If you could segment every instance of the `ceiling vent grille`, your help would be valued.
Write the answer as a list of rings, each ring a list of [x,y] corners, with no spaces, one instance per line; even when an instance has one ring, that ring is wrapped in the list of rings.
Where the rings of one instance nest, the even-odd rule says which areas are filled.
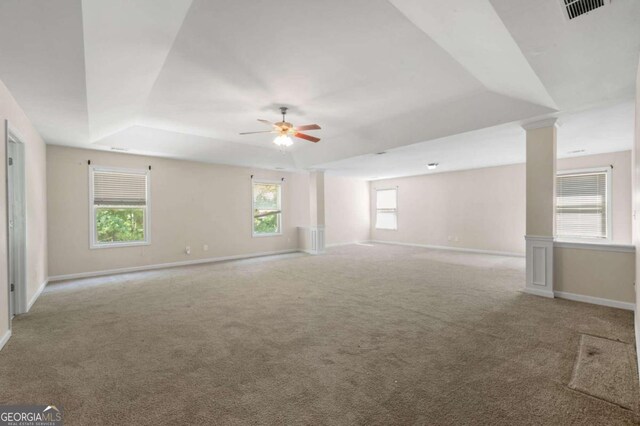
[[[610,0],[561,0],[563,3],[563,7],[565,14],[566,18],[570,20],[574,19],[581,15],[586,14],[594,10],[602,7],[608,4],[610,4]]]

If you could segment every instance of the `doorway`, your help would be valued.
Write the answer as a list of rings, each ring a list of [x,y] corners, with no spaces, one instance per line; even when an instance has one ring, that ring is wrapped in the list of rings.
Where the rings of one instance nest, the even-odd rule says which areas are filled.
[[[27,312],[26,287],[25,243],[26,239],[25,191],[24,146],[19,135],[9,127],[7,122],[5,128],[7,137],[6,144],[6,183],[7,205],[7,251],[9,294],[9,315],[11,320],[15,315]]]

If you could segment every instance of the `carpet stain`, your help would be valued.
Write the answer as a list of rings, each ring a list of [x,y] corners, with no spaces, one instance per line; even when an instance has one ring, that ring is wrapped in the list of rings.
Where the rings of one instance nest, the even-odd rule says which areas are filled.
[[[629,344],[614,340],[582,334],[571,381],[569,387],[600,399],[613,403],[630,410],[637,410],[638,400],[638,383],[633,349]]]

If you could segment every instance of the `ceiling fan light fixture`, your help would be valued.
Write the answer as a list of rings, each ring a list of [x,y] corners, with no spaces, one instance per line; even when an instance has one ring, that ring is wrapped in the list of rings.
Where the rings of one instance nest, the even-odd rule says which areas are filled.
[[[280,135],[275,138],[273,142],[277,145],[283,147],[287,147],[292,145],[293,141],[289,136],[285,135]]]
[[[274,123],[263,119],[259,119],[257,120],[272,127],[272,130],[249,132],[243,132],[239,135],[248,135],[262,133],[274,133],[279,135],[272,141],[278,146],[284,148],[292,145],[293,143],[292,137],[305,140],[314,143],[318,143],[321,139],[301,132],[311,130],[321,130],[320,126],[316,124],[311,124],[294,126],[292,123],[286,121],[286,115],[287,107],[281,107],[282,121]]]

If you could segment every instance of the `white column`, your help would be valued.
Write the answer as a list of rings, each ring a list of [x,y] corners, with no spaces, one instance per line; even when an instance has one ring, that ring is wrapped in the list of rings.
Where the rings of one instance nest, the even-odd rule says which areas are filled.
[[[526,131],[526,275],[526,283],[525,292],[546,297],[554,298],[553,275],[553,245],[555,229],[556,185],[556,147],[557,133],[556,118],[533,122],[523,126]]]
[[[324,178],[324,171],[314,171],[310,173],[310,216],[309,241],[310,248],[308,253],[315,254],[320,254],[325,252],[325,223]]]

